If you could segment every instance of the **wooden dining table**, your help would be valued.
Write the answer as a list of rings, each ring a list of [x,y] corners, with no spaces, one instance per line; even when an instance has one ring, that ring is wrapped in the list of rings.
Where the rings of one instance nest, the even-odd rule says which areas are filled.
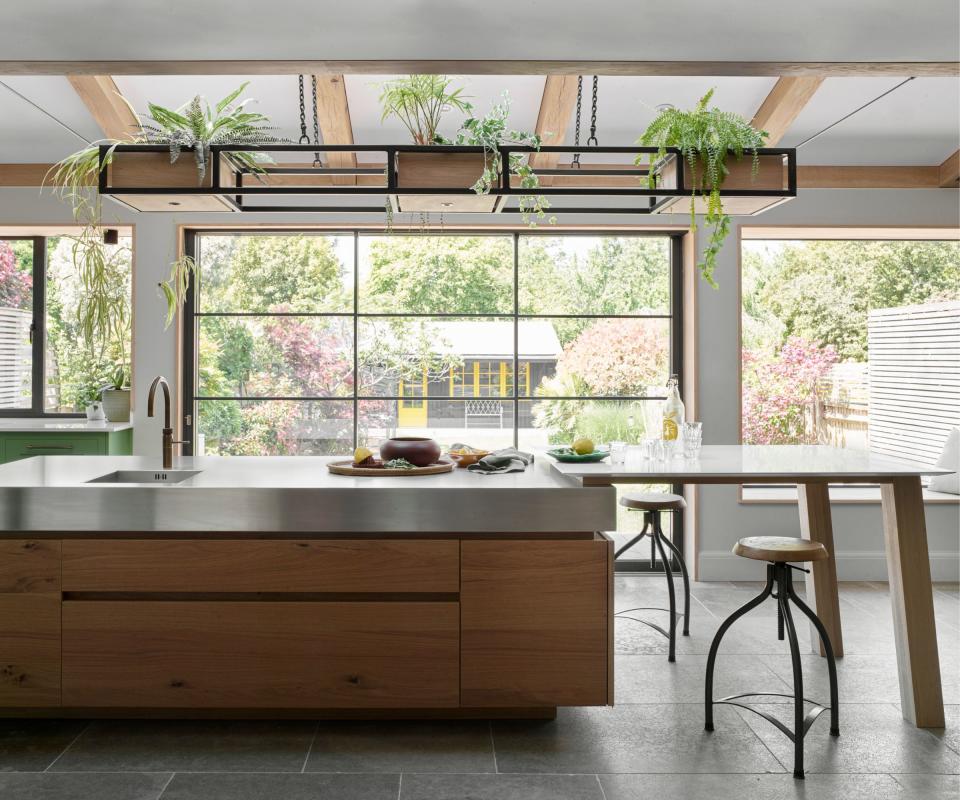
[[[844,653],[829,493],[830,484],[871,484],[880,486],[885,547],[888,570],[903,717],[920,728],[944,727],[944,712],[921,477],[947,472],[865,451],[816,445],[704,445],[696,458],[643,459],[634,447],[628,450],[626,464],[612,464],[607,461],[589,464],[553,463],[554,470],[587,486],[639,483],[720,484],[796,484],[802,537],[823,543],[831,558],[813,563],[807,579],[807,597],[829,633],[837,657]]]

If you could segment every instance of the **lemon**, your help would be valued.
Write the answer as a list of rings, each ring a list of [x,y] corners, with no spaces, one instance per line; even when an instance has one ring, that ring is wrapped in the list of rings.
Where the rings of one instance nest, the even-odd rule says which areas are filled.
[[[582,437],[577,439],[573,443],[572,448],[574,452],[580,455],[585,455],[594,452],[594,442],[588,438]]]
[[[365,447],[359,447],[354,451],[353,462],[354,464],[358,464],[373,456],[372,451]]]

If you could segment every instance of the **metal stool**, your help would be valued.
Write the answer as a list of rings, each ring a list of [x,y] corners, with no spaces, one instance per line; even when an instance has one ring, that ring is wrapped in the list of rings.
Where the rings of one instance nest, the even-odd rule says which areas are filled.
[[[835,658],[828,634],[818,617],[795,593],[792,581],[792,570],[810,572],[786,562],[810,562],[829,558],[823,543],[787,537],[749,537],[740,540],[733,550],[736,555],[756,560],[768,561],[766,586],[760,594],[730,615],[721,625],[713,639],[707,660],[705,698],[705,731],[714,731],[713,704],[722,704],[740,707],[758,714],[780,729],[794,744],[794,778],[804,779],[804,762],[803,741],[810,726],[828,707],[831,713],[830,734],[839,737],[837,679]],[[773,693],[740,694],[713,701],[713,682],[715,662],[721,640],[732,624],[772,595],[778,602],[778,639],[783,640],[785,629],[791,650],[794,691],[792,695]],[[826,707],[803,698],[803,681],[799,645],[789,604],[791,600],[817,629],[826,656],[830,686],[830,706]],[[793,731],[771,715],[738,701],[747,697],[788,697],[794,699],[794,726]],[[804,715],[804,702],[813,704],[811,710]]]
[[[682,553],[663,533],[661,525],[661,512],[678,512],[686,507],[685,499],[679,495],[664,493],[641,493],[625,495],[619,501],[623,507],[644,511],[644,526],[640,533],[615,552],[615,560],[649,534],[655,547],[651,549],[651,567],[655,566],[658,551],[666,574],[669,598],[669,608],[638,607],[617,612],[614,616],[629,619],[647,625],[669,639],[668,661],[674,662],[677,617],[683,616],[683,635],[689,636],[690,594],[689,577]],[[664,546],[678,559],[684,586],[684,612],[680,615],[676,610],[675,591],[670,560]],[[654,623],[627,615],[633,612],[646,610],[666,611],[670,615],[669,631]]]

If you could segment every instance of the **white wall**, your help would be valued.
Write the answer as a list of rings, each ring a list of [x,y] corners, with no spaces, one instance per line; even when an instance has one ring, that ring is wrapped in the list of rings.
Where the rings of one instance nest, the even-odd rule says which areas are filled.
[[[701,283],[698,315],[700,410],[707,445],[738,442],[739,295],[737,279],[736,229],[738,224],[906,226],[956,226],[960,217],[960,194],[952,190],[802,190],[799,197],[759,217],[737,219],[729,241],[717,260],[718,291]],[[134,280],[134,333],[135,449],[138,454],[157,455],[160,437],[159,422],[145,418],[145,392],[155,374],[166,374],[174,391],[175,337],[173,329],[163,332],[164,303],[157,293],[156,284],[165,277],[175,252],[176,225],[189,222],[226,223],[356,222],[356,219],[273,214],[260,216],[223,214],[188,215],[131,213],[105,200],[104,221],[135,223],[136,261]],[[701,578],[708,580],[757,578],[755,568],[729,553],[735,541],[746,534],[799,535],[799,521],[795,505],[739,505],[737,487],[702,487],[700,510]],[[844,505],[833,508],[839,574],[842,579],[886,579],[879,505]],[[960,510],[956,505],[927,505],[927,525],[934,576],[955,581],[960,577]],[[0,225],[70,222],[69,208],[35,189],[1,189],[0,194]],[[682,224],[684,216],[643,218],[643,224]],[[598,223],[600,219],[561,217],[561,223]],[[464,224],[489,222],[488,218],[464,217]],[[381,217],[364,214],[364,222],[381,222]],[[611,221],[624,225],[624,216]]]

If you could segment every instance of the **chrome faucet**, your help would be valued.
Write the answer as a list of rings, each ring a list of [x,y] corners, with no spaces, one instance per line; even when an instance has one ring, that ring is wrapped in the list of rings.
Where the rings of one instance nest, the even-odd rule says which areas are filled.
[[[157,376],[151,384],[148,394],[147,417],[153,417],[155,396],[158,386],[163,389],[164,405],[164,426],[162,430],[162,469],[167,470],[172,470],[173,445],[187,443],[183,441],[173,441],[173,432],[171,424],[170,406],[171,408],[169,384],[163,376]]]

